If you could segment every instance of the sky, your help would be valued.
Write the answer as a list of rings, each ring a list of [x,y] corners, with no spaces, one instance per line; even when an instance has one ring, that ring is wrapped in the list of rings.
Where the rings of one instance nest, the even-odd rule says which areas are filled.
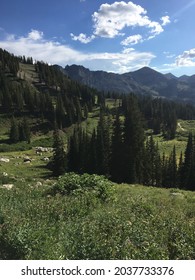
[[[143,67],[147,66],[162,73],[166,73],[170,72],[177,76],[195,74],[195,0],[134,0],[130,1],[98,0],[35,0],[31,1],[23,0],[1,0],[0,11],[0,47],[16,55],[23,55],[31,57],[35,60],[43,61],[49,64],[57,64],[63,67],[74,64],[81,65],[92,70],[103,70],[108,72],[123,73],[134,71]]]

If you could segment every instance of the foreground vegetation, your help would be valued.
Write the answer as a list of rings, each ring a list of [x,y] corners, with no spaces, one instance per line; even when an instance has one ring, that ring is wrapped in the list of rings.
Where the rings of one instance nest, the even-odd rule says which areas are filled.
[[[35,181],[17,182],[11,190],[0,189],[0,259],[195,259],[195,196],[193,192],[168,189],[161,189],[149,187],[144,187],[140,185],[113,184],[101,176],[93,175],[85,175],[81,176],[70,173],[61,178],[58,182],[51,185],[52,181],[45,181],[42,186],[38,186]]]

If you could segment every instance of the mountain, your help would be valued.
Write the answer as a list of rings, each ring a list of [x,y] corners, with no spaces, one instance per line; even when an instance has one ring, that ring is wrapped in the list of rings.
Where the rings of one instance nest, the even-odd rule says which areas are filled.
[[[73,65],[71,66],[66,66],[63,70],[64,74],[65,74],[72,79],[77,81],[90,87],[95,88],[100,91],[111,92],[128,93],[133,92],[138,93],[142,90],[142,86],[139,85],[133,78],[134,77],[130,77],[127,75],[121,75],[113,73],[109,73],[104,71],[91,71],[88,69],[82,66]]]
[[[82,66],[75,65],[71,65],[61,69],[61,71],[70,78],[81,83],[89,86],[101,91],[110,92],[128,93],[132,92],[138,94],[151,94],[149,95],[164,97],[172,99],[177,100],[187,101],[195,103],[195,75],[190,77],[186,76],[183,76],[179,78],[175,77],[172,73],[165,74],[165,75],[148,67],[144,67],[136,71],[122,74],[109,73],[104,71],[92,71]]]
[[[167,73],[163,75],[168,79],[179,79],[171,73]]]
[[[177,79],[179,79],[179,80],[184,82],[188,82],[189,76],[185,75],[183,75]]]

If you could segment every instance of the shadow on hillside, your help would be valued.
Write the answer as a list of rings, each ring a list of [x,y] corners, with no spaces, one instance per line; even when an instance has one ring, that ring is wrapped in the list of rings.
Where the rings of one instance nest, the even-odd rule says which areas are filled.
[[[40,178],[44,179],[48,179],[53,178],[53,176],[52,171],[47,167],[47,163],[46,165],[39,165],[32,167],[36,169],[42,170],[42,172],[40,172]]]
[[[0,144],[8,144],[6,145],[10,144],[11,145],[10,139],[0,139]]]

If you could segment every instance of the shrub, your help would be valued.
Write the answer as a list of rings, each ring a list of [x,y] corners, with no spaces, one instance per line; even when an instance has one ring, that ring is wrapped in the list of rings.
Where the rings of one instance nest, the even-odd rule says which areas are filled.
[[[72,173],[67,173],[59,178],[57,183],[56,183],[52,189],[52,193],[54,194],[58,193],[64,195],[79,195],[84,194],[91,193],[103,201],[107,200],[108,199],[111,192],[112,183],[107,179],[103,176],[101,176],[93,174],[91,175],[87,174],[79,175],[75,173],[71,172]]]
[[[25,255],[24,250],[24,249],[22,246],[22,245],[16,237],[12,239],[10,238],[9,233],[10,233],[8,227],[7,229],[7,224],[6,226],[4,218],[0,213],[0,260],[6,260],[23,259]]]

